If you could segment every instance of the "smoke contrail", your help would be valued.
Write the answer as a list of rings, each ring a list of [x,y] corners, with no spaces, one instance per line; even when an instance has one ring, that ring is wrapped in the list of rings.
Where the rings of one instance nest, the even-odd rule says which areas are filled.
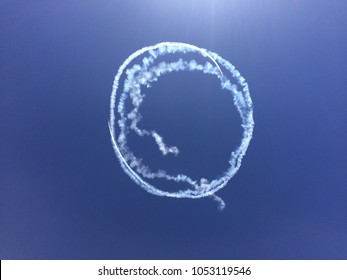
[[[129,56],[120,67],[115,77],[111,96],[109,128],[113,147],[123,169],[135,182],[149,192],[156,195],[179,198],[199,198],[210,196],[219,203],[219,208],[223,209],[226,203],[214,193],[224,187],[240,168],[242,159],[245,154],[251,139],[254,127],[252,102],[249,92],[248,85],[245,80],[232,64],[221,57],[217,54],[189,44],[174,42],[163,42],[158,44],[140,49]],[[127,145],[127,134],[130,129],[140,136],[152,136],[163,155],[172,154],[179,155],[179,149],[174,146],[169,146],[164,143],[164,138],[155,131],[149,131],[138,127],[141,117],[139,110],[145,96],[141,91],[141,87],[148,87],[162,75],[179,71],[201,71],[206,74],[214,75],[220,80],[221,88],[227,90],[232,94],[235,105],[241,117],[243,133],[240,145],[231,154],[228,169],[220,176],[210,182],[206,179],[195,180],[184,174],[171,175],[163,170],[153,171],[141,162],[143,161],[136,157]],[[181,183],[188,183],[192,188],[175,192],[162,191],[144,180],[146,179],[161,178]],[[194,60],[186,61],[182,59],[172,62],[162,61],[155,65],[156,59],[167,54],[184,53],[197,53],[209,59],[212,63],[200,64]],[[119,82],[124,70],[126,75],[124,82],[124,89],[119,95],[117,110],[119,114],[118,124],[120,132],[117,139],[115,131],[116,119],[115,115],[117,91],[119,87]],[[136,64],[131,67],[127,68],[132,61],[146,52],[146,56],[142,60],[142,65]],[[237,83],[232,83],[222,72],[220,65],[228,71]],[[129,97],[134,108],[127,114],[125,107],[125,101]]]

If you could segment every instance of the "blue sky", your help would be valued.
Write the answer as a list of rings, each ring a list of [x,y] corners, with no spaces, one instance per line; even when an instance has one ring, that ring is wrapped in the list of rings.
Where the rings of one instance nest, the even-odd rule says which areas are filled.
[[[347,30],[347,1],[76,1],[1,1],[0,9],[0,259],[347,259],[347,149],[345,144],[347,136],[346,116]],[[220,213],[211,199],[172,199],[153,196],[136,185],[122,170],[112,149],[108,128],[109,101],[113,80],[118,68],[128,55],[142,47],[164,41],[179,41],[193,44],[218,53],[237,67],[249,84],[254,106],[254,136],[240,170],[219,193],[228,206]],[[162,78],[154,87],[159,94],[149,95],[143,108],[143,125],[154,125],[168,139],[190,153],[186,160],[164,162],[171,168],[182,167],[196,175],[214,176],[224,164],[226,153],[231,150],[227,145],[239,137],[231,105],[222,95],[211,98],[205,90],[214,84],[203,76],[182,75]],[[150,149],[143,149],[148,143],[135,139],[132,147],[152,164],[162,166],[161,156]]]

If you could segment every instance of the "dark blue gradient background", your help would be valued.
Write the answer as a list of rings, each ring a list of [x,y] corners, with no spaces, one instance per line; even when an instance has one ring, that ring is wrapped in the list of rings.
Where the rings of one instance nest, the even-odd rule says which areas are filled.
[[[0,251],[0,259],[347,259],[347,82],[347,1],[203,1],[191,0],[169,1],[4,1],[0,2]],[[219,212],[211,199],[192,200],[161,198],[149,194],[133,183],[121,168],[113,152],[107,125],[110,92],[117,69],[127,56],[138,49],[162,41],[179,41],[193,44],[216,52],[236,66],[249,83],[254,105],[255,131],[252,141],[240,171],[219,194],[228,205],[223,212]],[[174,143],[190,146],[197,157],[185,162],[191,172],[216,172],[232,132],[226,129],[230,115],[223,99],[197,99],[194,93],[204,91],[205,85],[197,79],[194,86],[183,87],[189,93],[184,99],[180,93],[183,84],[165,79],[159,83],[168,98],[157,99],[157,110],[151,110],[150,99],[143,109],[148,111],[148,119],[160,126],[160,116],[166,112],[165,121],[181,124],[175,130],[165,123],[160,133]],[[135,140],[134,149],[142,150]],[[190,118],[191,114],[205,118]]]

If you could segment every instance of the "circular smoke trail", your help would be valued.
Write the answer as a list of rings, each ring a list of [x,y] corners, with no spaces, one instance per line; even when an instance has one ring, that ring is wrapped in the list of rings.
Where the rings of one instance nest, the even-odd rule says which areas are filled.
[[[175,42],[163,42],[152,46],[145,47],[131,54],[121,65],[115,78],[111,95],[109,129],[114,150],[124,171],[128,174],[133,181],[150,193],[160,196],[179,198],[200,198],[210,196],[218,203],[220,209],[224,208],[225,204],[223,200],[214,193],[224,187],[240,168],[242,159],[246,152],[252,137],[254,125],[253,116],[253,108],[248,86],[245,80],[232,64],[215,53],[190,44]],[[127,135],[129,130],[133,131],[139,136],[152,136],[160,151],[164,156],[171,153],[177,155],[179,151],[178,147],[165,144],[163,137],[155,131],[149,131],[138,127],[141,117],[139,109],[145,97],[141,90],[142,87],[148,87],[162,75],[179,71],[200,71],[205,74],[214,75],[219,79],[221,87],[232,94],[235,105],[241,117],[243,132],[240,144],[231,154],[229,161],[229,166],[223,175],[209,181],[203,178],[199,180],[193,179],[184,174],[169,175],[165,170],[152,171],[148,166],[144,165],[141,159],[137,158],[127,145]],[[144,179],[160,178],[181,183],[188,183],[190,188],[173,192],[164,191],[154,186]],[[196,53],[212,61],[200,64],[194,60],[186,61],[181,58],[173,62],[160,61],[156,64],[157,58],[176,53]],[[223,73],[221,67],[231,74],[236,83],[232,83]],[[122,92],[118,93],[120,78],[125,72],[125,76]],[[129,67],[132,61],[143,54],[142,64],[135,64]],[[126,112],[125,101],[129,98],[133,106],[130,112]],[[115,129],[116,123],[118,123],[120,133],[116,136]],[[116,105],[116,95],[119,95],[119,101]],[[116,122],[116,112],[119,116]]]

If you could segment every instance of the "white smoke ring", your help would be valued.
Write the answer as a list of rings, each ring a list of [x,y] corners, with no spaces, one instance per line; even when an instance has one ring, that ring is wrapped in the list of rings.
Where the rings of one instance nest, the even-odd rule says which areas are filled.
[[[109,126],[113,147],[123,169],[130,177],[136,183],[142,187],[147,191],[155,195],[179,198],[200,198],[208,196],[213,196],[217,202],[221,200],[219,204],[223,209],[224,203],[221,199],[214,195],[214,193],[224,187],[240,168],[242,159],[246,152],[252,136],[254,126],[252,101],[249,92],[248,85],[245,80],[232,64],[221,57],[217,54],[189,44],[173,42],[164,42],[151,46],[145,47],[135,52],[128,57],[120,67],[115,77],[111,97]],[[176,147],[166,147],[161,138],[155,131],[151,132],[137,128],[137,124],[140,120],[140,115],[138,109],[144,97],[141,94],[140,87],[144,85],[149,86],[151,82],[155,81],[162,75],[168,72],[183,70],[200,70],[207,74],[211,74],[215,75],[220,79],[222,88],[230,91],[233,95],[235,105],[241,116],[243,131],[243,137],[238,148],[232,152],[229,161],[230,165],[223,175],[209,182],[202,178],[199,184],[188,176],[183,174],[179,174],[175,176],[169,175],[164,171],[152,172],[137,159],[127,147],[126,142],[126,137],[125,120],[129,118],[132,122],[131,127],[139,136],[147,135],[151,135],[156,141],[164,156],[168,152],[179,153]],[[160,56],[170,53],[176,53],[179,52],[183,53],[190,52],[194,52],[208,58],[213,62],[214,66],[209,63],[201,66],[194,61],[187,62],[180,59],[179,61],[170,63],[161,63],[157,66],[153,66],[155,59]],[[181,190],[176,192],[169,192],[160,190],[144,180],[138,173],[147,178],[163,178],[176,181],[189,183],[194,189]],[[148,51],[149,56],[144,58],[142,66],[136,65],[127,70],[127,78],[124,83],[124,90],[121,95],[117,110],[120,115],[120,119],[118,122],[120,129],[120,134],[116,142],[117,137],[115,131],[116,120],[115,116],[117,91],[119,87],[119,81],[126,68],[133,60]],[[241,91],[237,91],[237,85],[234,85],[224,76],[219,64],[228,70],[241,87]],[[126,116],[125,114],[124,101],[129,95],[132,99],[135,109]],[[136,172],[132,169],[136,167]]]

